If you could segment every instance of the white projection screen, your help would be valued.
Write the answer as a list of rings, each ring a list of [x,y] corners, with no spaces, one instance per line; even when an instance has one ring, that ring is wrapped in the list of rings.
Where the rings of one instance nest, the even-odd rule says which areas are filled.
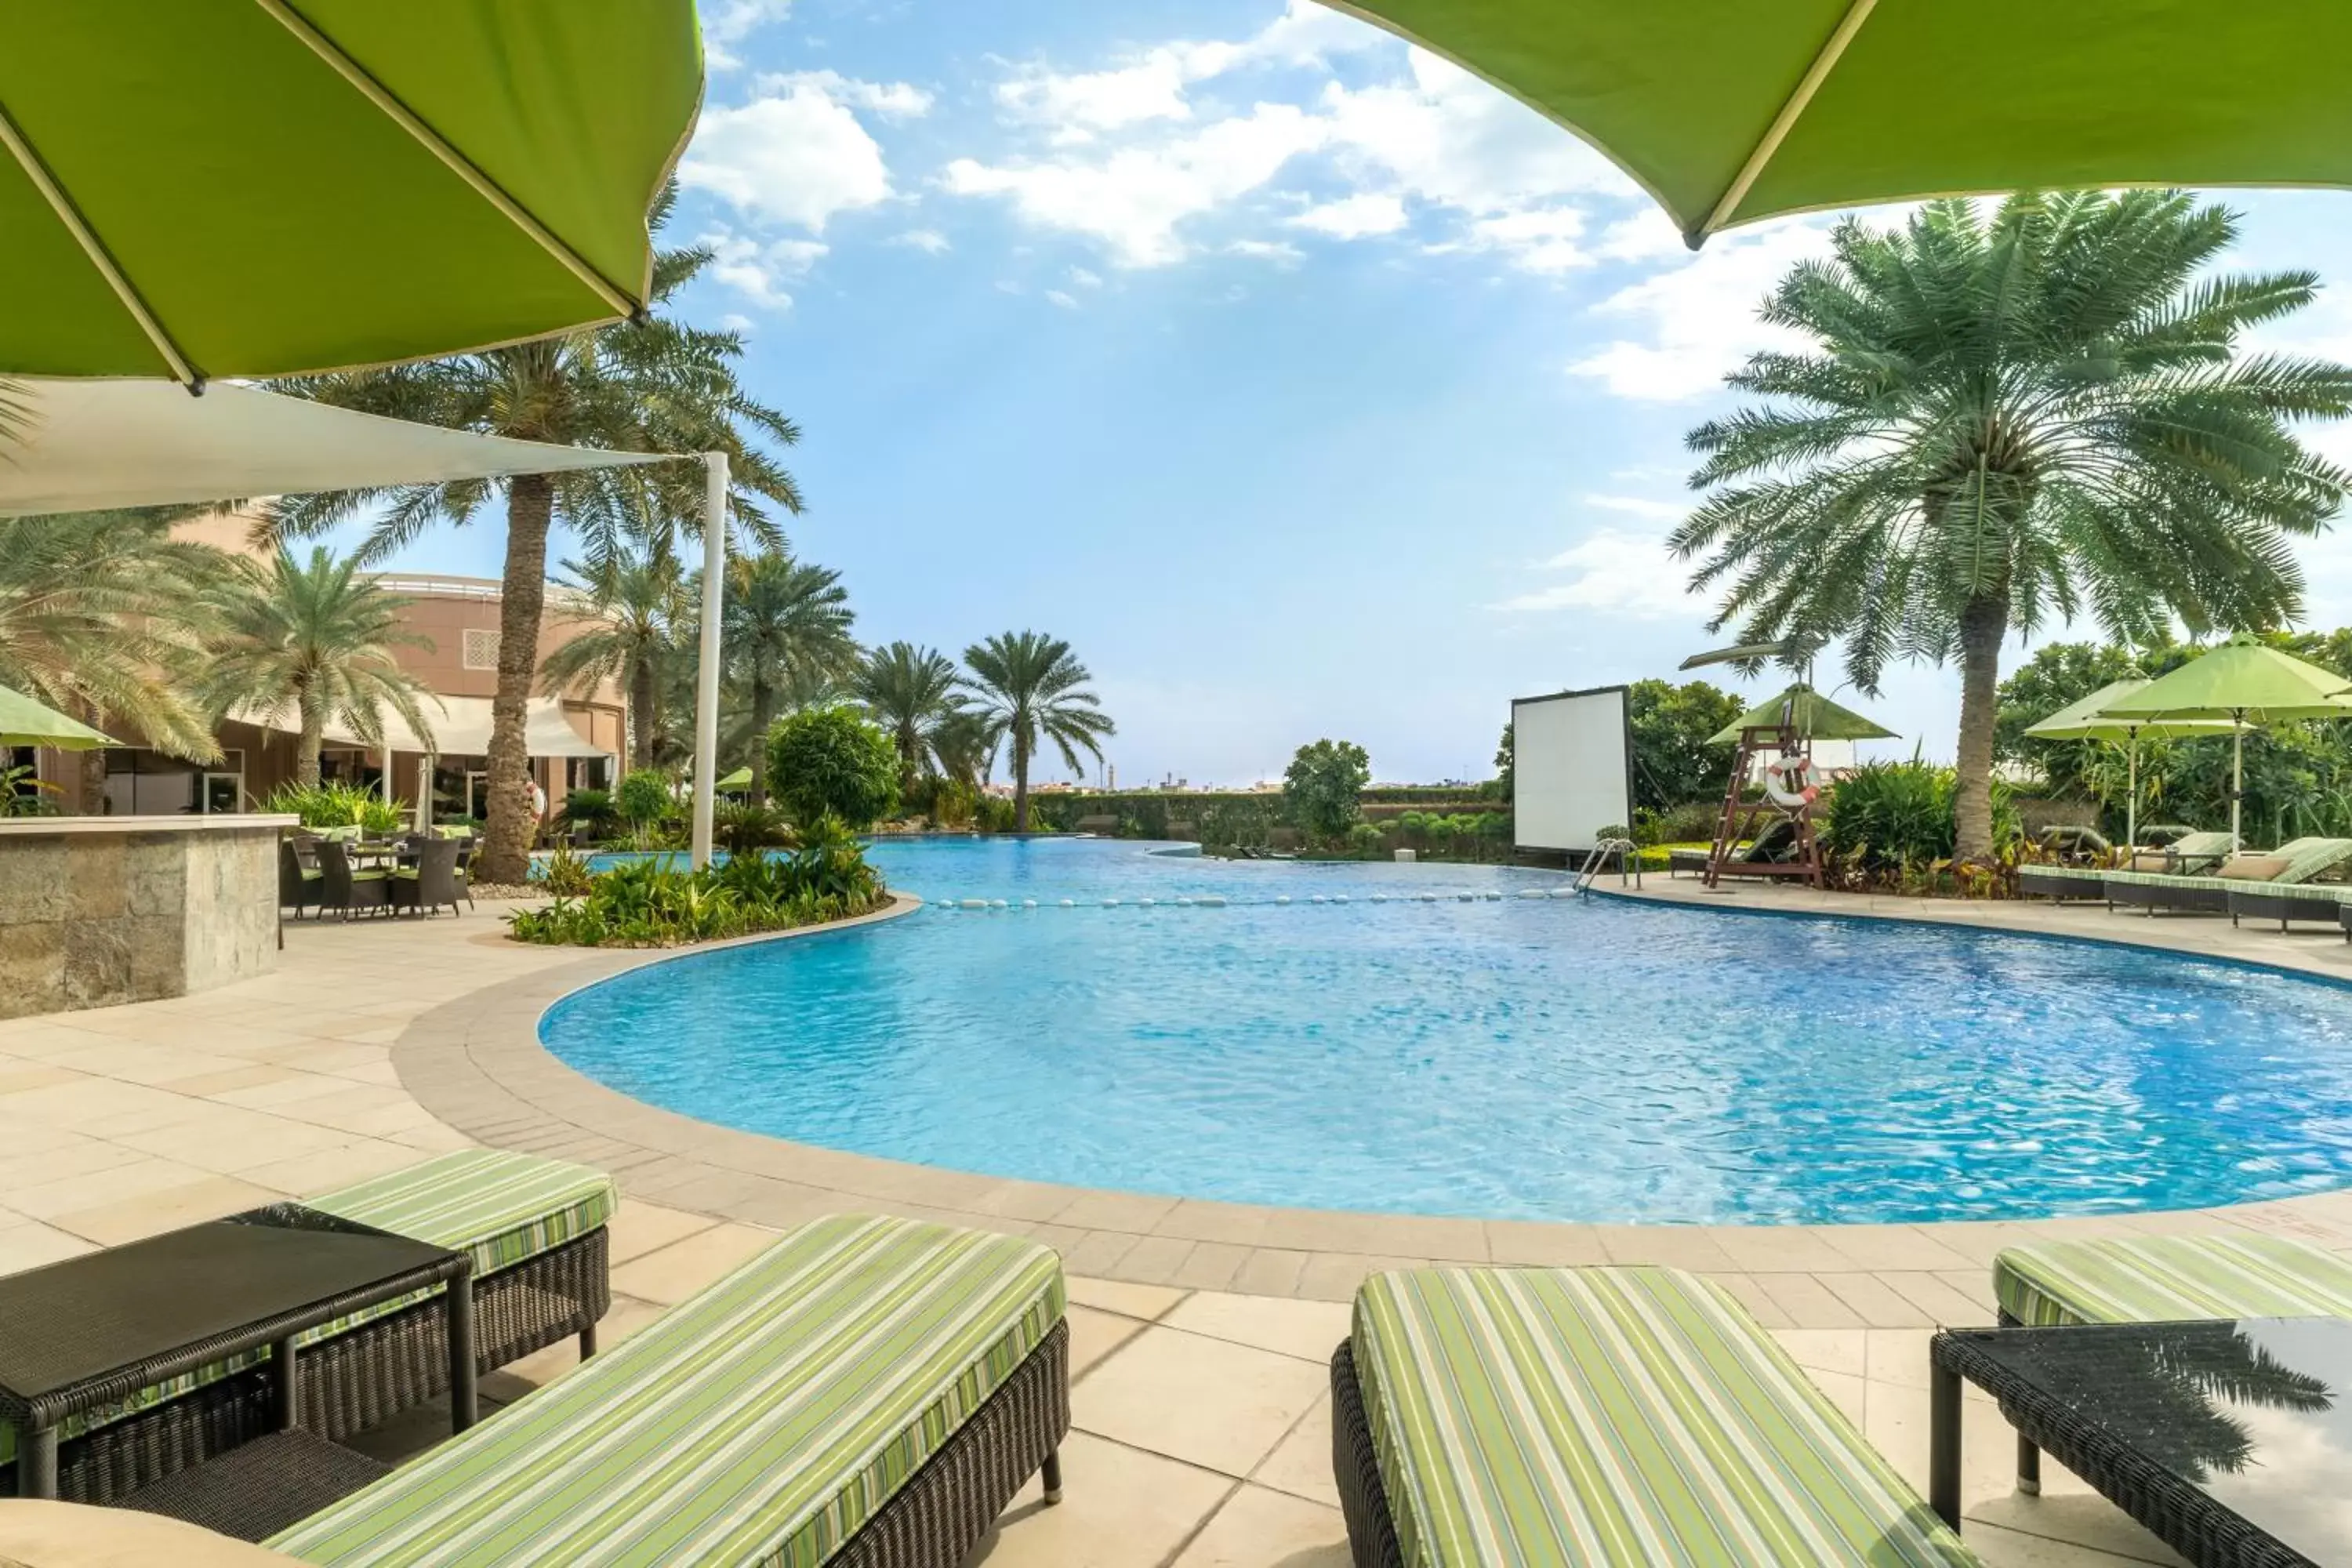
[[[1615,686],[1514,700],[1513,707],[1515,843],[1519,849],[1575,853],[1589,851],[1598,841],[1602,827],[1629,826],[1632,816],[1632,753],[1626,687]]]

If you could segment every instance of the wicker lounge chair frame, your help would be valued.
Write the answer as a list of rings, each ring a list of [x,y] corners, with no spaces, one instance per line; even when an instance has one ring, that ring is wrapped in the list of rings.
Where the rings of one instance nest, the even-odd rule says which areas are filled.
[[[2229,912],[2231,882],[2217,877],[2183,876],[2160,881],[2127,880],[2110,876],[2101,881],[2105,899],[2110,911],[2119,906],[2141,908],[2151,917],[2159,911],[2221,914]]]
[[[1371,1433],[1355,1369],[1351,1341],[1342,1341],[1331,1357],[1330,1373],[1333,1401],[1333,1470],[1355,1568],[1405,1568],[1402,1549],[1380,1472]]]
[[[2019,866],[2020,891],[2027,898],[2046,897],[2054,903],[2071,901],[2102,902],[2106,899],[2102,874],[2095,868],[2033,864]]]
[[[2298,920],[2336,924],[2340,919],[2346,889],[2340,884],[2291,884],[2281,887],[2242,883],[2231,885],[2227,899],[2233,925],[2247,918],[2276,921],[2284,932],[2292,921]]]
[[[100,1504],[144,1503],[131,1494],[276,1432],[271,1380],[266,1362],[67,1440],[59,1445],[58,1496],[62,1500]],[[299,1426],[310,1436],[335,1444],[439,1396],[450,1387],[446,1315],[437,1298],[430,1298],[303,1347],[300,1357]],[[603,1226],[505,1269],[472,1279],[478,1376],[565,1339],[577,1337],[583,1358],[595,1352],[595,1326],[610,1307],[608,1235]],[[253,1505],[273,1512],[255,1539],[286,1524],[284,1495],[264,1483]],[[0,1466],[5,1491],[14,1493],[16,1466]],[[346,1492],[369,1478],[362,1474],[341,1489]]]

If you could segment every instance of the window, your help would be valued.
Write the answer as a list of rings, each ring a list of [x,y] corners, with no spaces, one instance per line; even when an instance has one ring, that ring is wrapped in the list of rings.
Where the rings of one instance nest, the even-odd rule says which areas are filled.
[[[496,629],[467,628],[463,632],[461,654],[462,667],[468,670],[495,670],[498,667],[500,647],[500,632]]]

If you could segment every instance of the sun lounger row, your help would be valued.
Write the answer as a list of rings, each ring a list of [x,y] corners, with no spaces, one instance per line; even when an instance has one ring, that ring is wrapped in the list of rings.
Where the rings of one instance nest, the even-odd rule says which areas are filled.
[[[2227,833],[2191,835],[2158,856],[2138,856],[2132,866],[2110,868],[2026,865],[2019,868],[2021,892],[2062,901],[2092,901],[2156,912],[2227,913],[2235,920],[2276,920],[2283,928],[2298,920],[2342,925],[2352,935],[2352,918],[2344,906],[2352,883],[2319,883],[2312,880],[2352,859],[2352,838],[2309,837],[2294,840],[2273,851],[2231,855]]]

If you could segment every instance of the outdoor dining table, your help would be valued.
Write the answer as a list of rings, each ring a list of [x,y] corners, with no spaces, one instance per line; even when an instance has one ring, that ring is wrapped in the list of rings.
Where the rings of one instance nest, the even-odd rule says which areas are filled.
[[[299,1426],[300,1364],[296,1335],[378,1305],[441,1287],[446,1312],[453,1431],[463,1431],[477,1419],[471,1257],[287,1202],[152,1237],[0,1279],[0,1416],[17,1427],[17,1495],[35,1499],[57,1497],[60,1428],[75,1417],[107,1411],[162,1384],[268,1346],[272,1433],[142,1487],[128,1504],[209,1525],[235,1510],[226,1499],[263,1484],[283,1500],[288,1523],[377,1477],[384,1467]]]

